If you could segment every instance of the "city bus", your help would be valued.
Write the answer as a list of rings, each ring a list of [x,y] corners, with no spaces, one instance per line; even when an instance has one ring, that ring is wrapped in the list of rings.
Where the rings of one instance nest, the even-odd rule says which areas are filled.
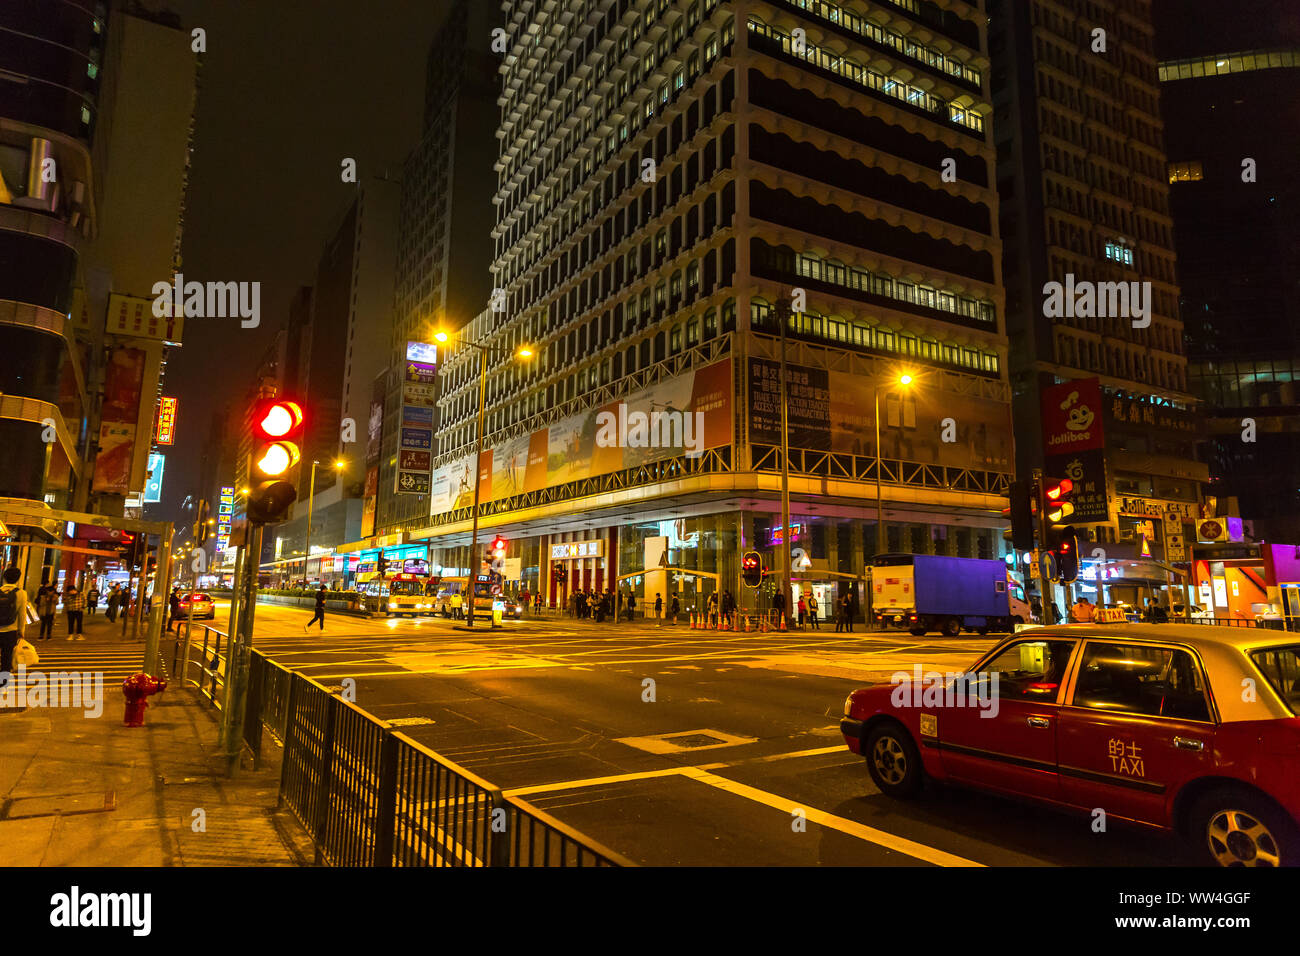
[[[367,596],[366,604],[368,609],[377,610],[388,616],[431,616],[434,612],[434,596],[426,593],[427,576],[408,573],[396,573],[381,579],[376,576],[371,577],[358,585],[358,590]]]
[[[505,598],[500,584],[494,584],[491,575],[477,575],[474,587],[474,611],[476,617],[491,617],[495,606],[499,604],[505,618],[520,619],[524,612],[518,602]],[[466,595],[469,580],[467,576],[449,576],[440,579],[433,605],[434,611],[446,618],[464,618],[466,614]]]

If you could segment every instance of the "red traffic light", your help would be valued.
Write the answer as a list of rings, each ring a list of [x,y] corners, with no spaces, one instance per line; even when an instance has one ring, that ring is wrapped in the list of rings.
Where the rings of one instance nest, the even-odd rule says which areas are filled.
[[[1052,501],[1057,501],[1064,495],[1071,493],[1073,488],[1072,480],[1065,478],[1056,483],[1054,486],[1047,488],[1046,493],[1047,498]]]
[[[283,438],[300,427],[304,419],[302,408],[298,403],[286,400],[269,401],[259,408],[254,417],[255,427],[262,438],[271,439]]]

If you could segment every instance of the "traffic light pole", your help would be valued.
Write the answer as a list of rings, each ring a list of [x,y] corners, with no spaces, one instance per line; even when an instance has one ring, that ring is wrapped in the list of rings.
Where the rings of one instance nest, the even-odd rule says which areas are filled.
[[[783,299],[777,305],[777,316],[780,335],[781,429],[781,487],[782,493],[781,572],[780,577],[783,608],[782,615],[787,618],[791,610],[791,575],[789,475],[788,398],[786,348],[786,325],[790,311],[788,301]]]
[[[1038,546],[1035,552],[1039,569],[1039,588],[1044,624],[1054,624],[1058,622],[1049,618],[1055,616],[1048,610],[1053,604],[1054,590],[1050,572],[1050,566],[1048,546],[1049,528],[1047,517],[1047,503],[1045,495],[1045,481],[1042,469],[1033,469],[1032,474],[1032,493],[1037,504]]]
[[[221,735],[228,776],[234,776],[239,765],[248,683],[250,651],[252,646],[256,603],[256,592],[264,525],[249,523],[246,529],[242,573],[239,583],[239,614],[237,631],[230,635]]]
[[[485,396],[488,352],[487,348],[479,347],[481,358],[476,450],[474,461],[474,485],[472,515],[472,526],[469,559],[467,596],[468,600],[467,612],[467,624],[471,629],[474,625],[475,594],[478,572],[475,566],[478,562],[477,552],[481,475],[481,463],[484,439]]]

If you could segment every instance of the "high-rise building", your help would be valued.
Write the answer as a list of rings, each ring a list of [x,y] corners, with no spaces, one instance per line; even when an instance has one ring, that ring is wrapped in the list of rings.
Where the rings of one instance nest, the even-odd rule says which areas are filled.
[[[402,383],[408,342],[429,343],[434,329],[458,329],[484,308],[491,290],[493,192],[497,184],[488,157],[495,155],[499,57],[491,52],[492,30],[504,24],[497,7],[487,0],[456,0],[428,52],[422,137],[403,165],[395,285],[387,382],[379,462],[374,475],[367,471],[367,486],[375,489],[376,528],[390,532],[424,524],[430,509],[428,493],[397,493],[398,460],[402,418]]]
[[[134,3],[72,1],[5,4],[0,11],[0,322],[0,353],[13,358],[0,372],[0,498],[23,504],[118,515],[145,490],[167,350],[179,342],[180,322],[153,314],[153,284],[170,279],[178,263],[198,62],[176,16],[147,10]],[[44,522],[45,539],[59,526]]]
[[[1076,515],[1106,560],[1085,561],[1080,587],[1090,596],[1099,580],[1108,583],[1104,598],[1134,601],[1167,584],[1186,583],[1183,569],[1207,471],[1196,459],[1197,423],[1187,381],[1149,0],[1098,0],[1085,5],[1046,0],[989,0],[990,38],[1007,313],[1016,416],[1018,472],[1025,477],[1035,467],[1074,481]]]
[[[430,541],[434,565],[478,572],[483,555],[468,553],[474,482],[480,480],[481,533],[508,538],[504,576],[561,604],[574,588],[631,587],[643,601],[680,592],[684,605],[724,588],[754,607],[740,581],[740,553],[756,547],[773,568],[781,541],[790,541],[800,593],[814,592],[827,610],[844,593],[856,601],[877,546],[877,481],[885,550],[998,558],[1012,452],[984,17],[980,3],[896,1],[838,3],[631,0],[503,2],[509,48],[502,61],[494,283],[503,292],[466,330],[441,367],[440,432],[430,525],[412,537]],[[781,323],[785,323],[791,518],[781,525]],[[474,463],[481,353],[487,347],[485,455]],[[512,357],[521,344],[532,347],[531,362]]]
[[[1226,514],[1233,498],[1258,539],[1300,542],[1300,287],[1300,158],[1295,145],[1295,124],[1300,112],[1300,11],[1288,0],[1240,0],[1226,17],[1222,2],[1157,2],[1155,6],[1163,120],[1169,160],[1168,177],[1188,354],[1190,388],[1204,403],[1211,490],[1219,513]]]

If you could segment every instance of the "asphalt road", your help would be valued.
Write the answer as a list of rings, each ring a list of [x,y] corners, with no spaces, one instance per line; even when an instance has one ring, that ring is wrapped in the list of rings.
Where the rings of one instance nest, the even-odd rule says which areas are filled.
[[[932,787],[914,803],[899,803],[874,789],[863,761],[848,752],[837,729],[846,695],[862,683],[920,663],[927,669],[950,670],[969,664],[997,638],[914,638],[906,634],[837,634],[827,625],[821,631],[737,634],[549,619],[508,624],[501,632],[467,633],[441,621],[373,620],[330,614],[324,631],[303,632],[311,611],[259,604],[254,645],[274,659],[335,689],[352,678],[358,705],[429,747],[639,863],[651,865],[1011,865],[1167,866],[1189,862],[1185,850],[1162,836],[1118,825],[1094,834],[1090,820],[964,790]],[[229,612],[218,607],[219,627]]]

